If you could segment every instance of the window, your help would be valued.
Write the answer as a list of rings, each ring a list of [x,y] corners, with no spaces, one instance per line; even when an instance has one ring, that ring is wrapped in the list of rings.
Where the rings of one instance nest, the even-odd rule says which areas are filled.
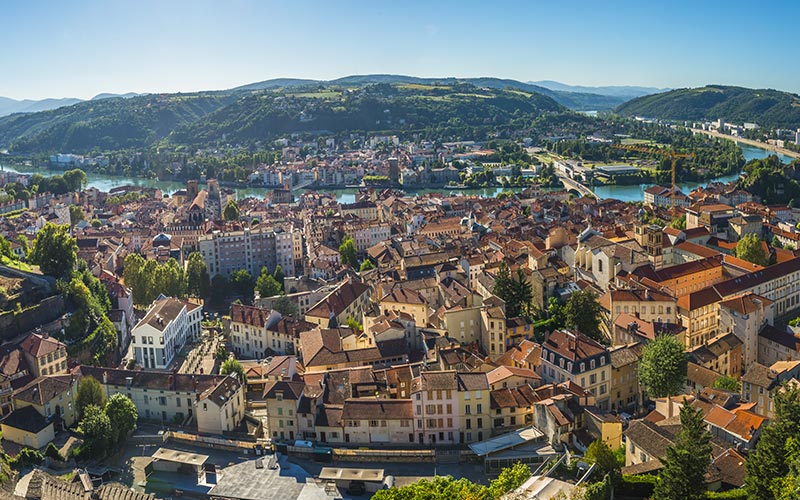
[[[482,428],[483,427],[482,422],[482,418],[478,418],[477,421],[477,426],[478,428]]]
[[[482,413],[482,406],[481,404],[477,404],[477,413]]]
[[[465,404],[465,414],[471,414],[471,407],[468,403],[466,406]]]

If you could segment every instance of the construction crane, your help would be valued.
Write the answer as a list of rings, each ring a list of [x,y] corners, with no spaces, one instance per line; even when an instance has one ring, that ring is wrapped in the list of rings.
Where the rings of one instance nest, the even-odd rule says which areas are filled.
[[[679,158],[693,158],[695,153],[679,153],[670,149],[647,146],[639,144],[612,144],[614,148],[667,157],[671,159],[671,213],[673,217],[676,215],[675,206],[675,200],[677,188],[676,183],[676,160]]]

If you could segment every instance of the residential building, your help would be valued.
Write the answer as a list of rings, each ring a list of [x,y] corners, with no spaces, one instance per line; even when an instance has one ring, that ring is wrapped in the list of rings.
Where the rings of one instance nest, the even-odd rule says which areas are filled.
[[[411,399],[390,399],[374,398],[358,398],[345,400],[342,410],[341,420],[344,425],[344,439],[345,443],[364,444],[376,444],[407,445],[415,442],[413,422],[415,416],[413,411]]]
[[[51,337],[46,333],[30,333],[19,345],[20,349],[31,372],[34,377],[67,373],[67,350],[66,345],[56,339]]]
[[[199,338],[201,331],[202,309],[201,305],[173,298],[167,298],[162,296],[151,305],[146,315],[132,330],[132,344],[137,364],[147,369],[167,369],[173,361],[174,356],[178,353],[188,340]]]
[[[610,386],[611,396],[610,410],[615,411],[625,411],[635,415],[641,410],[643,402],[643,392],[638,380],[638,368],[643,348],[642,344],[636,343],[634,344],[620,345],[610,348],[609,352],[611,364],[611,382]]]
[[[413,405],[413,416],[416,423],[417,443],[430,445],[443,444],[457,444],[460,436],[459,405],[458,385],[457,371],[424,371],[412,381],[411,392],[411,397]]]
[[[540,369],[540,373],[546,383],[561,383],[565,381],[572,381],[593,394],[596,399],[598,408],[609,410],[611,400],[609,386],[611,379],[611,360],[609,350],[597,342],[581,333],[562,330],[555,330],[543,343]]]
[[[349,318],[360,321],[369,302],[370,292],[369,286],[355,280],[349,279],[342,283],[307,311],[305,315],[305,321],[327,328],[344,325]]]
[[[245,269],[253,276],[258,276],[263,266],[271,272],[280,264],[286,276],[295,276],[296,263],[302,262],[302,253],[297,256],[297,249],[302,250],[303,238],[302,231],[296,229],[284,230],[277,228],[256,227],[237,231],[224,232],[216,231],[198,238],[198,248],[208,268],[208,272],[212,276],[219,274],[228,278],[235,270]]]

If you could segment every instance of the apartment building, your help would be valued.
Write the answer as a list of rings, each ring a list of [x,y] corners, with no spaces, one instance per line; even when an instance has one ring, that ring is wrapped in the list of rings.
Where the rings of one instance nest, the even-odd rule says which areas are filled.
[[[390,444],[411,443],[415,442],[413,423],[414,416],[411,399],[363,398],[356,399],[348,399],[344,402],[341,419],[344,426],[344,441],[348,443],[369,444]]]
[[[216,231],[198,238],[198,248],[208,268],[208,272],[212,276],[219,274],[228,278],[235,270],[246,269],[252,276],[258,276],[263,266],[272,271],[280,264],[285,276],[295,276],[297,264],[302,264],[303,235],[301,231],[294,229],[288,230],[258,227],[229,232]]]
[[[434,445],[439,444],[457,444],[460,434],[458,382],[456,371],[424,371],[412,381],[411,394],[413,405],[413,416],[416,422],[417,443],[422,444]]]
[[[742,343],[742,367],[746,370],[754,362],[759,361],[759,333],[765,325],[774,323],[773,301],[751,293],[748,293],[720,302],[719,307],[719,333],[732,333],[737,336]]]
[[[232,304],[230,312],[231,321],[230,328],[233,351],[239,357],[260,359],[269,355],[280,354],[295,354],[297,341],[301,332],[313,329],[316,325],[297,318],[283,317],[277,311],[239,304]]]
[[[572,381],[595,396],[599,408],[605,410],[610,408],[611,359],[608,349],[597,342],[581,333],[562,330],[555,330],[543,343],[540,369],[540,373],[546,383],[561,383],[565,381]]]
[[[457,373],[459,420],[461,427],[459,434],[459,443],[469,443],[482,441],[491,435],[491,418],[490,411],[491,407],[490,392],[487,375],[481,372]]]
[[[50,375],[67,373],[67,350],[66,345],[56,339],[51,337],[46,333],[31,333],[21,342],[19,346],[25,360],[33,376],[38,377],[45,375]]]
[[[626,411],[636,415],[643,402],[643,396],[638,377],[638,368],[643,348],[641,344],[636,343],[611,347],[609,351],[611,363],[611,382],[610,386],[611,396],[610,410]]]
[[[173,298],[166,298],[162,297],[154,302],[143,319],[133,328],[131,341],[134,351],[136,363],[146,369],[167,369],[172,362],[174,357],[185,344],[187,340],[199,337],[201,333],[202,305]]]
[[[370,287],[358,281],[347,279],[307,311],[305,315],[305,320],[325,328],[332,327],[345,324],[348,318],[353,318],[360,321],[369,302],[370,294]]]

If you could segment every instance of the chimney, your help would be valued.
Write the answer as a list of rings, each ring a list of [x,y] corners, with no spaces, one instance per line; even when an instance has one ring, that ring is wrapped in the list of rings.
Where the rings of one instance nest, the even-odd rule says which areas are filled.
[[[569,332],[568,337],[569,345],[569,349],[570,351],[574,351],[576,347],[576,338],[575,334]]]

